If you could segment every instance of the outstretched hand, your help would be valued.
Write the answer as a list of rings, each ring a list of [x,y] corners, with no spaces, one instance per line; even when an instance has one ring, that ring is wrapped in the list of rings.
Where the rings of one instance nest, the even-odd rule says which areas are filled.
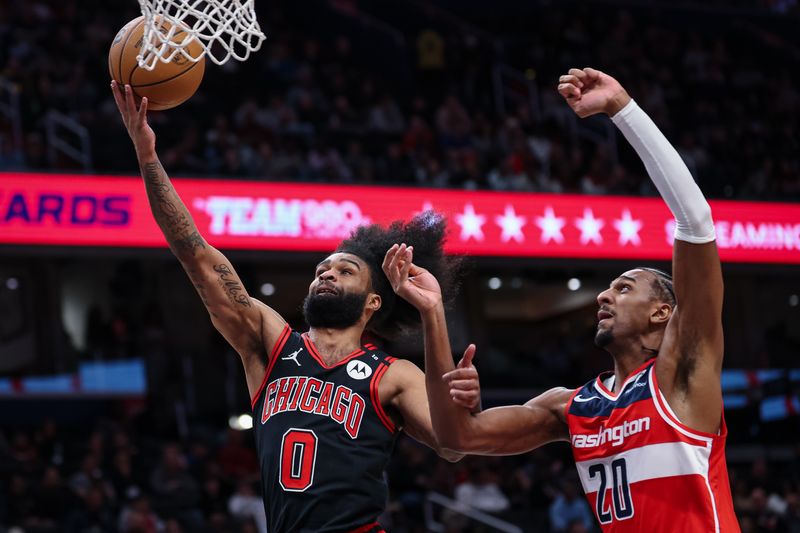
[[[437,280],[431,273],[413,263],[413,247],[405,244],[394,244],[386,253],[382,266],[383,270],[389,281],[395,293],[407,301],[421,312],[427,311],[433,308],[442,301],[441,289]]]
[[[573,68],[559,78],[558,92],[563,96],[568,104],[581,119],[595,114],[602,113],[613,116],[626,105],[632,99],[616,79],[600,71],[590,68],[579,69]]]
[[[148,102],[146,97],[142,98],[138,111],[136,108],[134,95],[130,85],[120,86],[116,81],[112,80],[111,85],[112,92],[117,106],[121,114],[123,122],[134,144],[137,154],[150,153],[155,153],[155,133],[149,125],[146,117]]]
[[[468,409],[472,412],[476,412],[480,407],[480,389],[479,376],[476,368],[472,363],[476,350],[475,344],[470,344],[465,351],[462,358],[457,365],[455,369],[444,374],[442,378],[448,385],[450,390],[450,395],[454,402],[459,405]]]

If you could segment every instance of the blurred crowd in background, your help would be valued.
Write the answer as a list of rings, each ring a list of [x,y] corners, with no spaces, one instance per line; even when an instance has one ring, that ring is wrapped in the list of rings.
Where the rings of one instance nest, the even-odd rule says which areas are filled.
[[[597,194],[654,194],[637,158],[604,121],[578,121],[554,90],[559,75],[569,66],[595,66],[617,77],[673,142],[709,197],[800,201],[800,90],[796,81],[800,58],[796,35],[800,14],[796,0],[600,2],[500,2],[495,10],[471,0],[428,2],[406,1],[306,0],[262,3],[256,8],[269,40],[248,62],[208,67],[200,91],[184,106],[151,115],[163,164],[172,175]],[[147,273],[131,268],[111,289],[110,315],[93,308],[88,315],[86,347],[79,354],[64,334],[64,345],[74,359],[146,357],[150,395],[134,415],[116,416],[87,428],[31,419],[26,427],[0,427],[0,531],[39,532],[264,532],[258,464],[247,431],[192,428],[175,434],[175,406],[184,377],[175,341],[164,327]],[[86,128],[91,141],[92,173],[136,173],[136,160],[108,89],[107,52],[117,29],[140,14],[136,2],[117,0],[0,2],[0,87],[18,87],[22,129],[21,147],[14,144],[13,124],[0,113],[0,170],[84,171],[61,153],[51,157],[45,125],[49,111],[59,111]],[[389,471],[390,499],[384,523],[397,533],[423,532],[425,496],[432,490],[533,531],[576,532],[597,531],[566,446],[558,445],[513,458],[468,458],[451,465],[407,438],[399,440]],[[607,363],[589,357],[590,329],[579,315],[557,320],[530,335],[522,355],[519,338],[496,323],[482,358],[493,363],[480,369],[485,382],[506,387],[571,385]],[[733,493],[743,532],[800,532],[800,446],[789,460],[767,462],[756,452],[729,461]],[[239,365],[216,333],[205,349],[218,355],[194,354],[197,380],[233,376],[226,365]],[[795,367],[797,346],[784,328],[764,331],[765,349],[775,366]],[[758,413],[753,410],[729,417],[733,440],[758,441]],[[219,390],[207,390],[196,399],[208,411],[230,409]],[[480,530],[455,514],[435,511],[451,532]]]
[[[257,460],[249,433],[230,429],[225,432],[197,431],[185,442],[155,436],[147,424],[145,432],[137,430],[137,418],[121,422],[102,421],[80,433],[74,428],[62,428],[49,418],[32,429],[0,431],[0,478],[5,479],[0,496],[0,522],[6,531],[83,533],[88,532],[154,533],[207,532],[264,533],[264,509],[261,498]],[[467,457],[455,465],[439,459],[425,447],[405,437],[400,439],[388,471],[390,498],[382,523],[395,533],[425,533],[424,504],[427,493],[433,491],[522,527],[524,531],[577,533],[598,532],[593,515],[585,500],[566,445],[552,445],[531,453],[507,459]],[[789,463],[769,463],[764,460],[732,464],[730,472],[734,499],[743,533],[772,532],[797,533],[800,527],[800,446]],[[486,531],[459,515],[436,508],[433,515],[452,533]]]
[[[530,3],[526,8],[487,10],[468,3],[452,6],[461,19],[419,2],[311,1],[301,7],[278,1],[259,6],[259,16],[269,37],[261,51],[244,63],[231,62],[221,68],[210,64],[198,95],[177,109],[151,115],[164,165],[173,175],[226,176],[247,179],[368,183],[596,194],[652,194],[638,158],[603,123],[577,121],[555,91],[558,76],[571,66],[593,65],[618,77],[674,143],[709,197],[792,200],[800,197],[799,90],[795,81],[800,55],[794,34],[798,20],[796,1],[717,3],[713,5],[658,2],[619,4]],[[43,119],[51,108],[66,114],[87,128],[91,138],[94,172],[136,172],[134,155],[120,122],[108,87],[107,52],[116,30],[139,13],[134,2],[88,0],[53,3],[39,0],[0,6],[0,77],[20,87],[24,137],[22,150],[15,150],[5,127],[0,150],[0,169],[62,169],[76,166],[62,157],[48,158]]]

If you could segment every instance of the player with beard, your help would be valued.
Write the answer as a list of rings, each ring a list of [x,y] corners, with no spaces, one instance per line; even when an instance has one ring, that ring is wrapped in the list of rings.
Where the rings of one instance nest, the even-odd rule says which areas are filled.
[[[725,458],[726,433],[720,379],[723,356],[722,306],[723,284],[710,207],[675,149],[614,78],[590,68],[572,70],[560,78],[559,91],[579,117],[606,113],[634,148],[676,220],[672,277],[652,268],[635,268],[622,273],[596,298],[599,306],[595,343],[611,355],[615,368],[576,390],[555,387],[521,406],[506,406],[472,414],[450,402],[468,384],[466,371],[454,369],[438,290],[432,282],[423,291],[414,280],[421,273],[414,265],[404,268],[388,264],[385,272],[400,295],[416,305],[428,304],[423,320],[426,331],[426,377],[434,428],[443,446],[466,453],[494,455],[519,454],[553,441],[570,441],[583,488],[604,532],[739,531],[732,502]],[[403,259],[409,264],[414,258],[406,251]],[[471,345],[466,356],[470,360],[476,349]]]
[[[413,247],[419,262],[441,281],[447,295],[452,295],[459,261],[444,256],[445,220],[432,213],[385,228],[374,225],[359,228],[330,255],[317,265],[302,309],[310,328],[306,333],[295,332],[277,312],[249,295],[228,259],[203,239],[160,163],[155,150],[155,134],[146,121],[147,99],[136,110],[129,85],[120,91],[112,81],[112,91],[137,154],[153,216],[207,308],[214,326],[240,355],[252,401],[256,445],[260,461],[268,528],[272,532],[374,532],[382,530],[376,521],[387,501],[387,488],[384,472],[397,436],[401,430],[429,446],[449,460],[457,460],[461,455],[441,449],[432,429],[423,373],[412,363],[389,356],[373,344],[361,344],[366,330],[383,339],[420,327],[420,313],[406,301],[397,298],[380,267],[388,250],[404,254]],[[459,396],[459,405],[475,410],[479,400],[477,373],[471,368],[474,388]]]

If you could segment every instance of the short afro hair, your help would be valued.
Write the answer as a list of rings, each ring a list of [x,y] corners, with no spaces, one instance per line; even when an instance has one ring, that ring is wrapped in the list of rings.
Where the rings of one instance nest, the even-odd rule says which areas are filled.
[[[636,269],[645,271],[653,274],[655,279],[652,283],[652,290],[655,296],[661,300],[668,303],[674,308],[677,303],[674,290],[672,276],[668,273],[658,269],[647,267],[636,267]]]
[[[450,303],[456,295],[462,271],[463,261],[459,257],[445,256],[443,248],[447,230],[446,218],[436,212],[426,211],[408,222],[396,221],[385,227],[375,224],[358,227],[337,247],[336,252],[352,253],[368,263],[371,273],[372,291],[380,295],[383,305],[372,317],[366,329],[381,338],[391,340],[403,333],[415,330],[421,326],[421,318],[417,309],[395,294],[382,269],[382,265],[385,254],[392,245],[404,243],[413,247],[413,260],[416,265],[429,271],[439,282],[445,304]]]

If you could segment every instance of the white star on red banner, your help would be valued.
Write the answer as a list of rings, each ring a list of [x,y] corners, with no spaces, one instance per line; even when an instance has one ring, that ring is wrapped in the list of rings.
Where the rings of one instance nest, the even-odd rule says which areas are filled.
[[[455,216],[457,222],[461,227],[461,232],[460,239],[467,242],[471,237],[478,241],[484,241],[484,236],[482,227],[486,220],[485,215],[476,214],[472,203],[465,204],[464,212]]]
[[[505,208],[505,213],[501,216],[496,216],[495,221],[502,229],[501,240],[508,243],[511,239],[521,243],[525,241],[522,229],[526,222],[526,217],[516,215],[513,205],[508,204]]]
[[[560,244],[564,242],[564,238],[562,233],[562,229],[566,223],[564,218],[556,216],[552,207],[548,205],[545,209],[544,216],[536,217],[536,225],[542,230],[541,238],[541,242],[546,244],[552,240]]]
[[[642,227],[643,224],[641,220],[633,219],[631,213],[628,209],[623,210],[621,218],[614,220],[613,224],[619,233],[619,245],[623,246],[629,243],[633,244],[635,246],[641,246],[641,240],[639,236],[639,231]]]
[[[602,244],[603,240],[600,232],[605,222],[601,219],[595,218],[591,208],[584,208],[583,217],[575,220],[575,225],[581,232],[580,241],[583,246],[591,242],[598,245]]]

